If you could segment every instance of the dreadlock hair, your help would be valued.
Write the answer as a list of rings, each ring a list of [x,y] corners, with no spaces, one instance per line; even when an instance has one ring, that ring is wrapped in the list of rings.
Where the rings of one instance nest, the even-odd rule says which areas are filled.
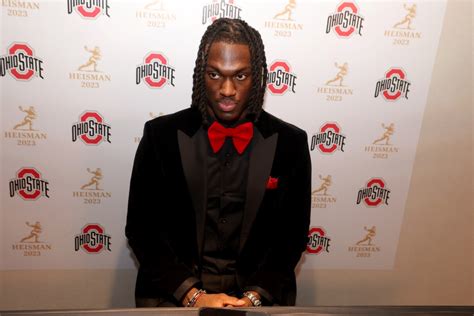
[[[205,69],[207,65],[209,50],[213,42],[223,42],[231,44],[243,44],[248,45],[250,52],[251,64],[252,84],[247,103],[247,117],[255,122],[258,118],[262,110],[266,85],[267,72],[268,73],[264,48],[264,44],[258,31],[253,28],[244,21],[239,19],[220,18],[214,21],[206,30],[201,40],[195,65],[193,77],[192,107],[198,108],[202,116],[202,122],[204,126],[208,126],[208,102],[206,94],[205,79]]]

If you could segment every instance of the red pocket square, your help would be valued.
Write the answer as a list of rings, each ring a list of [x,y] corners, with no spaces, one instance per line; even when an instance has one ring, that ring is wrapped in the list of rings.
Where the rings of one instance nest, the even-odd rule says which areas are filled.
[[[270,189],[269,190],[273,189],[277,189],[278,187],[278,178],[274,178],[270,176],[268,180],[266,185],[266,189]]]

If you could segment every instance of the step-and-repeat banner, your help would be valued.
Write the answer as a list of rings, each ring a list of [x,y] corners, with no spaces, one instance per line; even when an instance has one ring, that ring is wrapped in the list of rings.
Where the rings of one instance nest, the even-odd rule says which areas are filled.
[[[1,120],[1,208],[0,215],[1,269],[111,269],[134,268],[135,264],[124,235],[129,182],[133,158],[146,121],[188,107],[191,101],[192,73],[200,39],[206,28],[217,17],[243,18],[261,32],[266,48],[269,72],[265,107],[267,111],[306,130],[312,159],[312,217],[303,269],[325,268],[358,269],[391,269],[395,258],[418,140],[446,5],[445,0],[424,1],[218,0],[142,0],[138,1],[94,0],[2,0],[2,32],[0,48]]]

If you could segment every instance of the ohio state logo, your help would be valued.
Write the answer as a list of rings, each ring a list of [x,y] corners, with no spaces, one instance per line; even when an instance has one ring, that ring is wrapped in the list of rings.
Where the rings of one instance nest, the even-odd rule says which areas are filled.
[[[111,144],[111,126],[104,123],[104,119],[98,112],[92,111],[86,111],[78,117],[80,121],[72,125],[72,141],[75,142],[80,138],[86,145],[97,145],[101,143],[106,141]]]
[[[138,85],[143,81],[151,88],[162,88],[166,83],[174,87],[175,73],[175,69],[168,64],[168,59],[163,53],[159,52],[151,52],[146,55],[144,59],[144,63],[136,67],[136,84]]]
[[[7,50],[7,55],[0,56],[0,76],[4,77],[7,72],[15,79],[21,81],[29,81],[34,75],[43,79],[44,68],[43,67],[43,60],[35,56],[34,51],[27,43],[12,43]]]
[[[33,167],[24,167],[18,171],[15,179],[10,180],[9,185],[9,191],[10,197],[14,197],[15,195],[19,195],[22,199],[31,201],[36,200],[43,196],[49,198],[49,182],[41,177],[41,173]]]
[[[308,236],[308,240],[307,244],[306,251],[311,254],[320,254],[321,252],[325,252],[329,253],[330,242],[331,240],[330,238],[326,236],[326,233],[324,229],[320,227],[312,227],[309,231]]]
[[[68,15],[75,11],[83,18],[88,19],[97,19],[99,15],[104,15],[104,14],[108,17],[110,17],[109,13],[109,9],[108,0],[67,0],[67,5]]]
[[[102,252],[104,250],[111,251],[111,236],[105,233],[104,228],[100,225],[95,223],[93,224],[88,224],[82,228],[82,233],[75,236],[75,251],[77,252],[81,249],[88,253],[95,254]]]
[[[320,127],[320,132],[312,136],[311,143],[311,151],[317,148],[321,153],[328,154],[332,154],[337,150],[344,151],[346,136],[341,133],[341,129],[336,122],[327,122]]]
[[[296,74],[292,73],[290,64],[285,61],[278,60],[271,63],[268,70],[267,79],[267,87],[270,92],[275,95],[282,95],[289,91],[295,93],[295,87],[297,78]]]
[[[393,101],[397,100],[402,96],[408,99],[409,88],[411,84],[410,82],[406,80],[406,74],[403,69],[399,68],[391,68],[386,72],[385,77],[376,83],[374,97],[377,98],[381,92],[384,98],[389,101]]]
[[[214,22],[217,18],[222,18],[241,19],[240,12],[241,14],[242,9],[235,5],[233,0],[213,0],[213,3],[204,6],[202,14],[202,23],[203,25],[209,22]]]
[[[352,1],[344,1],[338,5],[336,9],[336,13],[329,16],[327,20],[326,33],[330,33],[333,29],[339,37],[347,38],[352,36],[354,34],[362,35],[361,31],[363,27],[363,23],[364,19],[358,12],[359,11],[357,5]]]
[[[370,207],[376,207],[382,204],[388,205],[388,200],[391,192],[388,188],[387,190],[385,182],[382,178],[372,178],[367,182],[366,187],[362,188],[358,191],[357,199],[356,203],[359,204],[363,202]]]

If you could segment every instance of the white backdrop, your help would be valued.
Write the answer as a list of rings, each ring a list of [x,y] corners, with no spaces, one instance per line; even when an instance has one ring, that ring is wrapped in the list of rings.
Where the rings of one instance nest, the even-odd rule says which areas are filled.
[[[129,179],[134,155],[145,122],[155,116],[171,113],[190,106],[192,73],[200,38],[215,14],[244,19],[261,32],[265,45],[271,78],[265,104],[266,110],[306,130],[313,164],[313,198],[312,219],[308,249],[302,268],[391,269],[394,262],[417,143],[446,4],[444,0],[407,2],[403,1],[316,1],[304,0],[242,1],[234,0],[164,1],[87,1],[4,1],[2,7],[0,62],[2,151],[1,156],[0,269],[110,269],[133,268],[134,262],[124,236]],[[158,61],[163,78],[137,80],[137,67]],[[396,89],[389,91],[375,89],[389,80]],[[100,134],[81,135],[84,125],[94,128]],[[357,198],[370,187],[378,196]],[[285,84],[278,85],[278,78],[286,78]]]

